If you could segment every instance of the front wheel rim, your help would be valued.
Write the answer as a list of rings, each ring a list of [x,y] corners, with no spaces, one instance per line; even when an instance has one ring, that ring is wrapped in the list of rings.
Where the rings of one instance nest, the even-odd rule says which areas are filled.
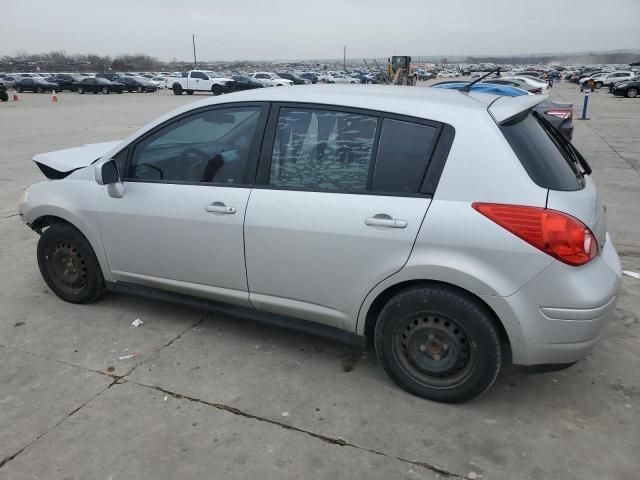
[[[66,241],[58,241],[45,251],[45,260],[49,276],[58,288],[68,294],[76,295],[82,292],[86,287],[88,283],[88,272],[85,260],[77,247],[70,242]]]
[[[637,90],[633,89],[630,89],[628,92],[629,97],[631,97],[633,98],[637,96]]]
[[[415,381],[429,388],[442,389],[453,388],[465,383],[474,372],[477,358],[477,353],[475,343],[470,341],[467,330],[452,319],[439,314],[424,312],[420,312],[407,317],[399,323],[399,327],[393,335],[392,350],[397,363],[404,372]]]

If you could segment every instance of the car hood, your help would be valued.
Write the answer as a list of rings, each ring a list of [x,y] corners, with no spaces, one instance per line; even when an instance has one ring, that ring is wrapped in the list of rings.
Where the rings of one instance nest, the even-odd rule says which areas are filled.
[[[39,154],[33,157],[33,160],[49,178],[51,178],[42,166],[55,171],[61,174],[68,174],[75,170],[88,166],[117,146],[122,141],[113,141],[93,144],[88,144],[73,148],[60,150]]]

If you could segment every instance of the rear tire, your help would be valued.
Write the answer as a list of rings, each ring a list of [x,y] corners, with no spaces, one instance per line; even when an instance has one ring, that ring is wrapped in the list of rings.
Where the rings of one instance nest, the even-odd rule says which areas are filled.
[[[91,246],[82,234],[72,226],[68,224],[54,224],[43,232],[39,240],[37,248],[37,255],[38,265],[43,278],[51,290],[60,298],[70,303],[91,303],[97,301],[105,291],[104,279],[99,264]]]
[[[36,93],[40,93],[40,94],[44,92],[43,88],[39,86],[36,89]]]
[[[109,88],[107,87],[103,87],[102,89],[102,93],[106,95],[109,94]]]
[[[84,88],[82,87],[78,87],[77,89],[77,93],[80,94],[84,94]]]
[[[632,87],[633,88],[629,88],[626,92],[626,96],[629,98],[636,98],[638,94],[638,90],[637,89]]]
[[[400,292],[390,299],[380,313],[374,332],[374,343],[377,354],[386,372],[402,388],[416,395],[439,402],[456,403],[471,400],[489,389],[496,380],[502,361],[500,339],[490,311],[470,295],[451,287],[415,286]]]
[[[143,87],[142,86],[138,86],[137,88],[137,92],[140,93],[144,92],[143,91]]]
[[[181,85],[177,84],[175,85],[172,88],[174,95],[182,95],[183,91]]]
[[[193,95],[194,93],[194,91],[192,90],[186,90],[187,95]]]
[[[596,82],[595,84],[595,88],[598,89],[602,88],[603,84],[602,82]]]

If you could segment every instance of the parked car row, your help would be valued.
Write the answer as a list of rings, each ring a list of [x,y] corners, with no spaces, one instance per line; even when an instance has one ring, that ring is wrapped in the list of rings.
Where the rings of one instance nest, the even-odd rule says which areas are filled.
[[[60,73],[44,77],[39,75],[26,76],[8,75],[0,76],[0,83],[6,88],[14,88],[18,93],[27,92],[32,92],[36,93],[68,91],[82,93],[121,93],[125,91],[132,92],[155,92],[160,84],[164,85],[164,79],[155,79],[116,73],[99,73],[94,76],[75,74]]]

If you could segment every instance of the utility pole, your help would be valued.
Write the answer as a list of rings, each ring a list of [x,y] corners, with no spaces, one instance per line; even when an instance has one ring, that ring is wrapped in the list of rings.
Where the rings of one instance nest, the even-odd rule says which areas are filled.
[[[343,49],[343,70],[346,71],[346,46],[344,46]]]
[[[196,35],[192,34],[193,53],[194,59],[194,69],[198,68],[197,67],[196,51],[195,40],[195,36]]]

